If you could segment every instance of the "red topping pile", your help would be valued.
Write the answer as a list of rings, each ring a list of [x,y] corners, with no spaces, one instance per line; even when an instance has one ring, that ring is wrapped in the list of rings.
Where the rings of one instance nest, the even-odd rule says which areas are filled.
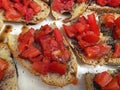
[[[33,16],[34,15],[35,15],[41,11],[41,8],[35,1],[31,0],[0,0],[0,9],[3,9],[4,10],[6,19],[11,20],[16,20],[22,17],[24,17],[27,23],[30,21]]]
[[[2,59],[0,57],[0,81],[1,81],[5,74],[6,69],[8,68],[8,63]]]
[[[120,90],[120,74],[116,74],[113,78],[108,72],[104,72],[97,74],[94,78],[93,80],[96,84],[100,86],[101,90]]]
[[[120,5],[120,0],[96,0],[96,1],[99,5],[104,6],[108,5],[109,6],[116,7]]]
[[[100,58],[109,53],[109,52],[111,48],[112,47],[106,44],[97,44],[100,38],[98,37],[100,37],[100,33],[98,23],[97,25],[96,19],[94,13],[91,14],[89,14],[86,19],[84,16],[83,16],[79,18],[78,22],[73,24],[70,26],[63,25],[63,27],[68,37],[71,38],[77,39],[79,47],[84,51],[85,55],[89,58]]]
[[[57,73],[61,75],[65,74],[65,73],[67,69],[67,61],[69,60],[70,54],[70,53],[66,48],[63,42],[63,37],[61,32],[56,28],[53,30],[49,25],[45,25],[40,28],[41,29],[35,32],[35,30],[33,28],[29,29],[29,31],[20,34],[18,40],[19,43],[18,48],[20,53],[19,56],[25,59],[27,59],[32,62],[32,68],[42,74],[47,74],[48,72]]]
[[[112,31],[113,32],[113,36],[114,40],[119,40],[120,38],[120,17],[117,17],[115,20],[115,16],[112,14],[107,13],[109,14],[105,14],[101,17],[103,17],[105,21],[103,23],[105,24],[106,28],[110,28]],[[114,49],[113,56],[111,57],[115,58],[120,57],[120,43],[116,43]]]
[[[55,12],[60,12],[66,10],[71,10],[74,4],[75,4],[75,0],[54,0],[54,2],[52,4],[52,10],[57,11]],[[76,0],[77,3],[81,3],[87,1],[85,0]]]

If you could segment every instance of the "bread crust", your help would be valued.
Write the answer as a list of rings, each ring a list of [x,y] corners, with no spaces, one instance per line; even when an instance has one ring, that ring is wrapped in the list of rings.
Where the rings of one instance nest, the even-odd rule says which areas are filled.
[[[0,80],[0,90],[18,90],[18,89],[17,74],[14,61],[12,60],[9,48],[8,48],[7,44],[1,43],[0,44],[0,58],[1,58],[7,62],[8,62],[9,67],[8,68],[6,71],[5,75],[2,80],[1,82]]]
[[[39,4],[41,6],[41,10],[38,14],[34,15],[30,21],[29,20],[28,24],[36,24],[41,22],[45,19],[46,19],[50,12],[50,7],[47,5],[48,4],[40,0],[32,0],[38,3],[36,4]],[[2,18],[3,21],[8,22],[21,22],[26,23],[25,19],[22,17],[20,19],[14,20],[11,19],[7,20],[4,15],[4,11],[2,10],[0,10],[0,14]]]
[[[68,84],[72,83],[72,81],[76,78],[77,70],[77,63],[76,58],[74,54],[71,49],[67,43],[65,39],[64,40],[64,44],[66,45],[66,49],[67,48],[70,50],[71,54],[70,59],[67,63],[67,71],[64,75],[60,75],[55,73],[49,73],[46,75],[42,75],[37,72],[36,71],[32,69],[31,65],[32,65],[28,60],[22,59],[18,56],[19,54],[17,47],[18,44],[17,41],[18,36],[14,35],[8,34],[7,39],[8,37],[8,44],[11,51],[13,55],[19,63],[20,63],[32,73],[35,75],[36,75],[40,76],[41,80],[46,83],[50,85],[62,87]]]
[[[95,11],[100,14],[105,13],[118,13],[119,15],[120,11],[120,7],[113,7],[105,6],[101,6],[95,3],[95,1],[92,1],[90,5],[88,7],[89,10]]]

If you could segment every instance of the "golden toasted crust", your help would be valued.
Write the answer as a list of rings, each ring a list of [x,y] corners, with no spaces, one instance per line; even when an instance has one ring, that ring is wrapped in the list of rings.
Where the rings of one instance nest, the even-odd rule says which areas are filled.
[[[76,58],[73,53],[69,46],[68,46],[67,41],[66,43],[64,38],[64,44],[65,42],[66,48],[68,48],[70,50],[71,54],[70,59],[67,63],[67,72],[63,75],[61,75],[53,73],[49,73],[46,75],[41,75],[39,73],[32,69],[31,65],[32,65],[28,60],[22,59],[18,56],[19,54],[17,47],[18,44],[17,41],[18,36],[14,35],[8,34],[8,44],[12,53],[13,53],[13,55],[16,59],[18,62],[19,62],[32,73],[35,75],[40,75],[40,79],[41,77],[42,81],[50,85],[59,86],[61,87],[66,85],[72,83],[72,81],[76,78],[77,70],[77,63]]]
[[[41,7],[42,11],[41,9],[41,13],[40,11],[37,15],[34,15],[32,19],[31,19],[29,23],[32,24],[36,24],[44,20],[45,19],[46,19],[50,12],[50,7],[44,2],[40,0],[32,0],[38,3]],[[25,23],[26,22],[24,18],[23,17],[17,20],[14,20],[10,19],[12,20],[7,20],[4,15],[4,11],[2,9],[0,12],[0,16],[1,14],[2,16],[3,21],[12,22],[24,22]]]
[[[96,11],[96,12],[101,14],[104,13],[118,13],[119,15],[120,11],[120,7],[113,7],[105,6],[101,6],[97,4],[93,1],[88,7],[89,10]]]
[[[8,44],[0,43],[0,58],[1,58],[7,62],[8,64],[9,65],[7,70],[6,71],[5,75],[2,80],[1,82],[0,80],[0,90],[18,90],[18,89],[17,74],[14,61],[12,60],[10,51],[7,45]]]

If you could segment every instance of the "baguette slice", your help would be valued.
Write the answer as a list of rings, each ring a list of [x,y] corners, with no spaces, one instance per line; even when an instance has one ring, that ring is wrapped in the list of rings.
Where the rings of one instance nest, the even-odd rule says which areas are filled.
[[[51,10],[52,12],[53,17],[57,20],[58,18],[59,20],[59,18],[62,14],[66,12],[70,13],[70,17],[65,19],[64,18],[64,22],[68,22],[73,20],[77,18],[85,12],[89,4],[90,0],[87,0],[87,2],[79,3],[75,3],[73,7],[72,6],[72,10],[67,11],[69,10],[65,10],[61,12],[57,12],[53,10]],[[52,2],[55,0],[52,0],[51,5],[52,7]]]
[[[105,6],[101,6],[97,4],[95,4],[97,3],[93,0],[89,6],[88,7],[89,10],[95,11],[100,14],[103,13],[120,13],[120,7],[115,7]]]
[[[84,78],[85,80],[87,90],[99,90],[94,87],[93,78],[95,77],[95,73],[86,73]],[[113,75],[120,73],[120,68],[119,68],[115,70],[110,70],[108,71],[111,75],[115,76]]]
[[[115,46],[113,45],[117,42],[120,42],[120,40],[114,40],[113,35],[113,33],[111,29],[110,28],[106,28],[104,24],[104,20],[105,22],[103,15],[105,14],[101,14],[99,17],[99,24],[101,28],[101,32],[103,33],[106,38],[106,40],[105,40],[107,44],[109,44],[113,47]],[[114,65],[120,65],[120,58],[112,58],[113,53],[113,49],[112,47],[112,51],[110,55],[110,56],[107,61],[107,64]],[[119,17],[120,17],[120,14],[114,13],[110,13],[108,14],[113,14],[115,17],[115,19]]]
[[[16,35],[8,34],[8,44],[13,55],[19,63],[20,63],[32,73],[35,75],[41,76],[39,77],[43,80],[42,81],[50,85],[57,86],[61,87],[66,85],[72,83],[73,80],[76,79],[77,67],[77,63],[76,58],[72,51],[68,45],[65,39],[64,38],[64,42],[67,48],[70,50],[71,54],[70,59],[67,63],[67,67],[68,67],[67,71],[64,75],[60,75],[55,73],[49,73],[46,75],[42,75],[37,72],[36,71],[32,69],[31,65],[33,64],[31,63],[27,60],[22,59],[17,55],[19,54],[17,46],[18,44],[17,40],[18,36]]]
[[[5,76],[4,76],[2,81],[0,81],[0,90],[18,90],[17,77],[17,73],[14,61],[12,60],[10,51],[7,45],[7,44],[0,43],[0,58],[1,58],[7,62],[8,62],[9,66],[7,70],[6,71]]]
[[[32,17],[32,18],[29,22],[29,24],[36,24],[43,21],[45,19],[46,19],[50,12],[50,7],[44,2],[40,0],[32,0],[38,3],[41,7],[41,12],[40,12]],[[10,19],[12,20],[7,20],[4,15],[4,11],[2,10],[0,10],[0,16],[3,21],[12,22],[24,22],[25,23],[26,22],[24,18],[22,16],[20,19],[14,20]]]

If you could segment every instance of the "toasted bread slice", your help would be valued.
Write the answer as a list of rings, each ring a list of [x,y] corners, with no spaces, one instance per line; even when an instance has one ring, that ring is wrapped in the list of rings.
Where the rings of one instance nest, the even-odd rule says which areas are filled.
[[[108,64],[115,65],[120,65],[120,58],[112,58],[113,52],[114,50],[113,49],[116,42],[120,42],[119,40],[114,40],[113,35],[112,29],[111,31],[110,28],[106,28],[105,26],[104,19],[104,14],[106,14],[105,12],[103,15],[102,13],[99,17],[99,24],[101,28],[101,32],[103,33],[106,38],[106,40],[105,40],[107,44],[109,44],[113,47],[110,55],[107,61]],[[113,13],[108,13],[110,14],[112,14],[116,17],[114,18],[118,18],[120,15],[120,14]]]
[[[75,3],[71,10],[66,10],[59,12],[57,12],[53,10],[51,10],[52,12],[53,17],[57,20],[58,18],[59,20],[59,18],[62,14],[66,12],[70,13],[70,17],[65,19],[64,18],[64,22],[68,22],[73,20],[77,18],[85,12],[89,4],[90,0],[87,0],[87,2],[79,3]],[[51,1],[53,2],[54,0]],[[52,2],[51,5],[52,7]]]
[[[6,71],[5,75],[2,80],[1,82],[0,80],[0,90],[18,90],[17,77],[17,73],[14,61],[12,60],[10,51],[7,45],[7,44],[0,43],[0,58],[1,58],[7,62],[8,62],[9,66],[7,70]]]
[[[70,59],[67,63],[67,67],[68,67],[67,71],[64,75],[60,75],[55,73],[48,73],[47,75],[43,75],[37,72],[31,67],[32,63],[27,60],[22,59],[18,56],[19,54],[17,46],[18,44],[17,40],[18,36],[14,35],[8,34],[8,44],[12,53],[13,53],[13,55],[19,63],[20,63],[32,73],[35,75],[39,75],[43,82],[47,83],[47,84],[61,87],[66,85],[72,83],[72,81],[76,78],[77,70],[77,63],[76,58],[72,51],[67,43],[65,39],[64,40],[64,44],[66,45],[66,49],[67,48],[70,50],[71,54]]]
[[[40,0],[32,0],[38,3],[36,4],[39,4],[41,8],[41,10],[38,14],[34,15],[30,21],[28,23],[32,24],[36,24],[44,20],[45,19],[46,19],[50,12],[50,7],[44,2]],[[12,22],[24,22],[25,23],[26,22],[24,18],[22,16],[20,19],[14,20],[11,19],[11,20],[6,19],[4,15],[4,11],[2,10],[0,10],[0,15],[3,21]]]
[[[88,7],[89,10],[95,11],[100,14],[103,13],[120,13],[120,7],[115,7],[105,6],[101,6],[99,5],[93,0],[89,6]]]
[[[96,88],[95,87],[93,81],[94,76],[95,78],[95,73],[86,73],[84,78],[85,80],[87,90],[100,90]],[[108,73],[109,73],[114,76],[114,75],[119,73],[120,72],[120,68],[119,68],[115,70],[109,70]]]

